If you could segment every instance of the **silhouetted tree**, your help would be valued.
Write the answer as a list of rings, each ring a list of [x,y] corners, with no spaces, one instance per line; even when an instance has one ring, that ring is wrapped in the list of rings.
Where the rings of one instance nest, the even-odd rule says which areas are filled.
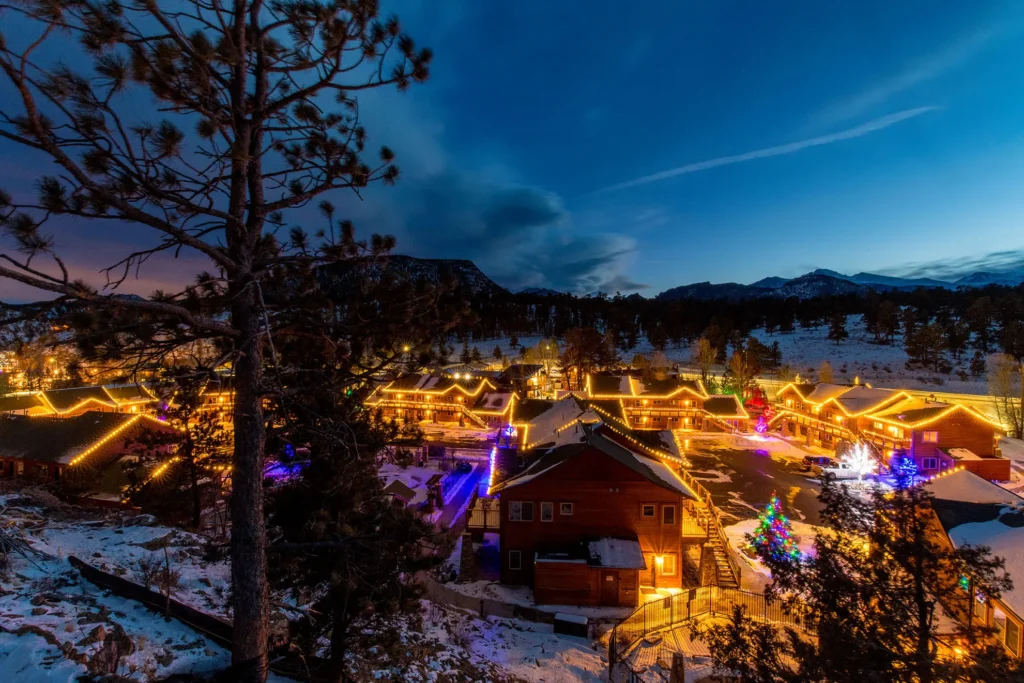
[[[827,339],[834,341],[837,345],[850,336],[846,328],[846,315],[841,313],[834,313],[830,319],[829,330],[827,335]]]

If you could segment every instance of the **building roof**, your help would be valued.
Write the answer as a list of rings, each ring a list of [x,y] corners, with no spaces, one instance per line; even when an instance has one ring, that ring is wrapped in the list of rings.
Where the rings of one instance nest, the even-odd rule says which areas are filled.
[[[686,497],[693,498],[693,494],[671,468],[659,459],[626,447],[601,433],[600,427],[579,423],[580,442],[558,446],[543,451],[521,472],[508,478],[492,487],[492,493],[524,484],[551,471],[570,459],[589,452],[598,452],[612,459],[651,482]]]
[[[45,402],[59,413],[65,413],[76,409],[90,402],[112,408],[117,407],[116,401],[110,397],[102,386],[89,386],[45,391],[42,395]]]
[[[862,385],[849,388],[833,400],[849,415],[861,414],[878,409],[901,398],[909,398],[908,394],[897,389],[874,388]]]
[[[458,390],[468,395],[477,395],[486,385],[493,389],[494,385],[488,380],[484,378],[476,380],[471,378],[465,381],[457,380],[452,377],[433,374],[410,374],[399,377],[381,390],[387,392],[428,393],[436,394],[443,393],[453,390]]]
[[[0,396],[0,413],[8,413],[43,408],[50,412],[54,412],[46,404],[38,393],[22,393]]]
[[[741,402],[737,396],[730,394],[724,395],[712,395],[704,401],[703,407],[706,412],[714,417],[725,418],[745,418],[749,417]]]
[[[505,413],[513,403],[517,395],[513,392],[483,392],[476,401],[473,406],[473,411],[485,411],[490,412]]]
[[[808,401],[819,404],[838,397],[852,388],[848,385],[843,385],[824,383],[818,383],[810,393],[805,396]]]
[[[115,430],[140,419],[139,415],[92,411],[71,417],[42,417],[8,416],[0,417],[0,457],[34,461],[67,464]]]
[[[932,504],[940,523],[955,547],[967,545],[989,547],[993,556],[1004,558],[1006,570],[1013,581],[1014,589],[1001,594],[1000,599],[1019,616],[1024,616],[1024,499],[966,470],[958,470],[950,474],[941,475],[925,484],[935,497]]]
[[[986,423],[999,430],[1003,428],[974,409],[963,405],[931,401],[917,398],[907,398],[883,410],[869,414],[870,418],[912,428],[923,425],[934,420],[956,411],[963,411],[973,418]]]
[[[144,386],[137,384],[129,384],[125,385],[112,385],[103,387],[105,392],[118,404],[129,404],[133,403],[150,402],[157,400],[155,396]]]
[[[779,392],[780,394],[788,388],[794,389],[801,397],[806,399],[811,392],[815,389],[816,385],[811,383],[789,383]]]
[[[632,379],[629,375],[615,375],[593,374],[588,377],[588,383],[589,395],[594,397],[599,396],[633,396]]]
[[[384,495],[390,495],[401,500],[407,504],[413,501],[417,495],[414,490],[401,481],[396,479],[387,484],[383,489]]]
[[[539,364],[529,364],[517,363],[509,365],[498,377],[499,383],[510,383],[514,381],[525,381],[535,376],[544,370],[544,366]]]
[[[531,421],[551,408],[555,403],[555,401],[540,399],[524,399],[517,402],[514,411],[514,421],[517,423],[526,423]]]
[[[593,374],[588,377],[589,397],[627,397],[636,396],[659,397],[664,398],[687,392],[701,398],[707,398],[707,393],[699,380],[681,380],[674,377],[662,379],[643,379],[628,375],[617,375]]]

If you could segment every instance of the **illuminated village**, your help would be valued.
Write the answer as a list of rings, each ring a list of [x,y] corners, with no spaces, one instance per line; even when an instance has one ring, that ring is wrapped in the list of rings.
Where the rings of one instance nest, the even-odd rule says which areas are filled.
[[[1021,683],[1024,679],[1024,247],[1021,243],[1019,45],[1024,3],[645,3],[361,0],[27,0],[0,4],[0,683]]]

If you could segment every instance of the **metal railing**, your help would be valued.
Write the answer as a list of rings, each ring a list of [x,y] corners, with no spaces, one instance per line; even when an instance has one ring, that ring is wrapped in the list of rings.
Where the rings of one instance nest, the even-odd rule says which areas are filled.
[[[709,586],[698,588],[692,588],[660,600],[645,603],[613,628],[609,644],[609,660],[612,667],[623,660],[636,643],[650,634],[682,625],[700,616],[719,614],[729,616],[735,606],[743,606],[748,618],[789,626],[807,633],[807,619],[791,612],[778,600],[771,600],[762,594],[742,590]]]

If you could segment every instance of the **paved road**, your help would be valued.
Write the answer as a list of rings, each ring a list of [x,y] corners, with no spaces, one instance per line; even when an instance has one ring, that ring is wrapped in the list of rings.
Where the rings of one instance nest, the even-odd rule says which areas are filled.
[[[785,513],[793,519],[819,525],[821,506],[817,497],[821,485],[796,470],[792,463],[778,457],[772,459],[766,451],[753,448],[740,450],[709,444],[696,444],[696,448],[687,451],[687,457],[693,464],[692,474],[701,480],[710,493],[716,505],[725,513],[739,519],[754,518],[764,509],[774,491],[781,498]],[[733,523],[728,518],[723,521],[727,525]]]
[[[473,471],[465,476],[456,484],[457,490],[452,499],[445,505],[441,516],[437,522],[440,529],[449,529],[456,520],[456,516],[466,504],[489,467],[487,462],[476,462],[473,466]]]

